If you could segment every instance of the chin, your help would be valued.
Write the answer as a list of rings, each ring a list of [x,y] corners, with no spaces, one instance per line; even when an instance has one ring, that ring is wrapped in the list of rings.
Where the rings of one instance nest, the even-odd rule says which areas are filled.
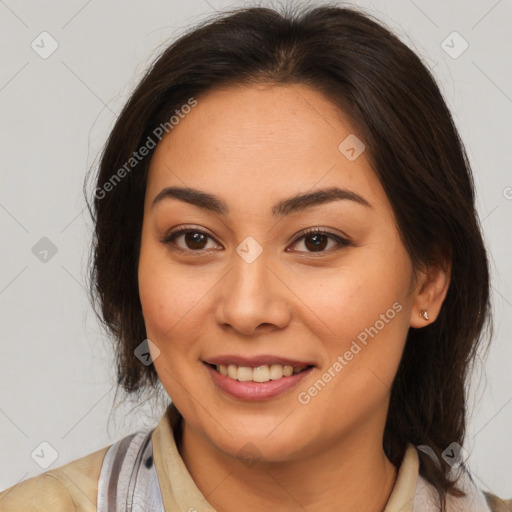
[[[238,414],[232,421],[224,421],[221,426],[212,428],[211,421],[207,430],[201,434],[207,437],[212,444],[227,455],[238,458],[250,465],[259,462],[283,462],[297,459],[305,455],[310,446],[309,440],[319,434],[309,430],[307,437],[302,427],[304,423],[296,418],[286,418],[286,414],[273,415],[266,418],[258,417],[257,419],[251,416],[244,418],[242,414]]]

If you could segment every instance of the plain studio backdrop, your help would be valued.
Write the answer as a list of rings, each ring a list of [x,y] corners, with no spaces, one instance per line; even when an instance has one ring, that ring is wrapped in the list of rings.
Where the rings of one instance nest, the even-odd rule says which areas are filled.
[[[212,0],[144,1],[99,0],[0,1],[2,64],[0,72],[1,132],[1,162],[0,215],[2,233],[0,287],[1,334],[0,385],[0,490],[97,450],[137,430],[154,426],[164,411],[165,403],[148,401],[138,407],[129,401],[111,413],[114,403],[115,367],[109,342],[99,326],[85,292],[91,225],[81,187],[128,95],[162,45],[217,10],[257,4],[250,2],[220,2]],[[512,342],[512,265],[511,252],[512,188],[510,127],[512,123],[512,76],[509,56],[512,45],[512,2],[508,0],[451,1],[395,0],[386,2],[358,1],[351,3],[376,16],[412,47],[432,70],[452,111],[472,164],[477,192],[477,205],[491,259],[495,336],[486,360],[476,366],[470,400],[473,406],[465,449],[478,486],[506,498],[512,498]]]

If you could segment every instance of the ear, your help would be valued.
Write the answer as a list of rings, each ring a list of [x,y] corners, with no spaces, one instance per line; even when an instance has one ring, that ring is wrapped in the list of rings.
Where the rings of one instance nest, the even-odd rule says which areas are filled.
[[[451,275],[451,262],[445,261],[441,263],[429,264],[422,270],[417,271],[416,285],[413,291],[413,299],[410,322],[410,326],[414,328],[421,328],[434,322],[438,316],[447,293],[449,287]],[[428,320],[421,316],[422,311],[428,312]]]

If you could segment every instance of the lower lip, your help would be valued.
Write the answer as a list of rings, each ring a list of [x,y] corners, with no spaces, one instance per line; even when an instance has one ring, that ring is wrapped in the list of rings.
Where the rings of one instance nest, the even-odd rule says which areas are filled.
[[[265,382],[261,383],[250,381],[246,382],[235,380],[229,377],[223,375],[207,364],[205,365],[214,382],[221,390],[234,397],[245,400],[261,400],[270,399],[278,396],[294,387],[312,371],[313,367],[309,368],[291,376]]]

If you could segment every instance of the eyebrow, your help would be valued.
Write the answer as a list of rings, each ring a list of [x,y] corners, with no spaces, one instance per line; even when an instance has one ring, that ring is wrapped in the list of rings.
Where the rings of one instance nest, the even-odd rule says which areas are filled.
[[[289,198],[280,201],[272,207],[272,214],[276,217],[281,217],[319,205],[339,200],[349,200],[370,208],[374,208],[367,200],[358,194],[352,191],[335,187],[320,189],[311,192],[301,193]],[[229,215],[229,208],[226,202],[216,196],[197,189],[186,187],[173,187],[165,187],[154,199],[152,203],[152,208],[158,203],[166,199],[174,198],[212,212],[225,216]]]

